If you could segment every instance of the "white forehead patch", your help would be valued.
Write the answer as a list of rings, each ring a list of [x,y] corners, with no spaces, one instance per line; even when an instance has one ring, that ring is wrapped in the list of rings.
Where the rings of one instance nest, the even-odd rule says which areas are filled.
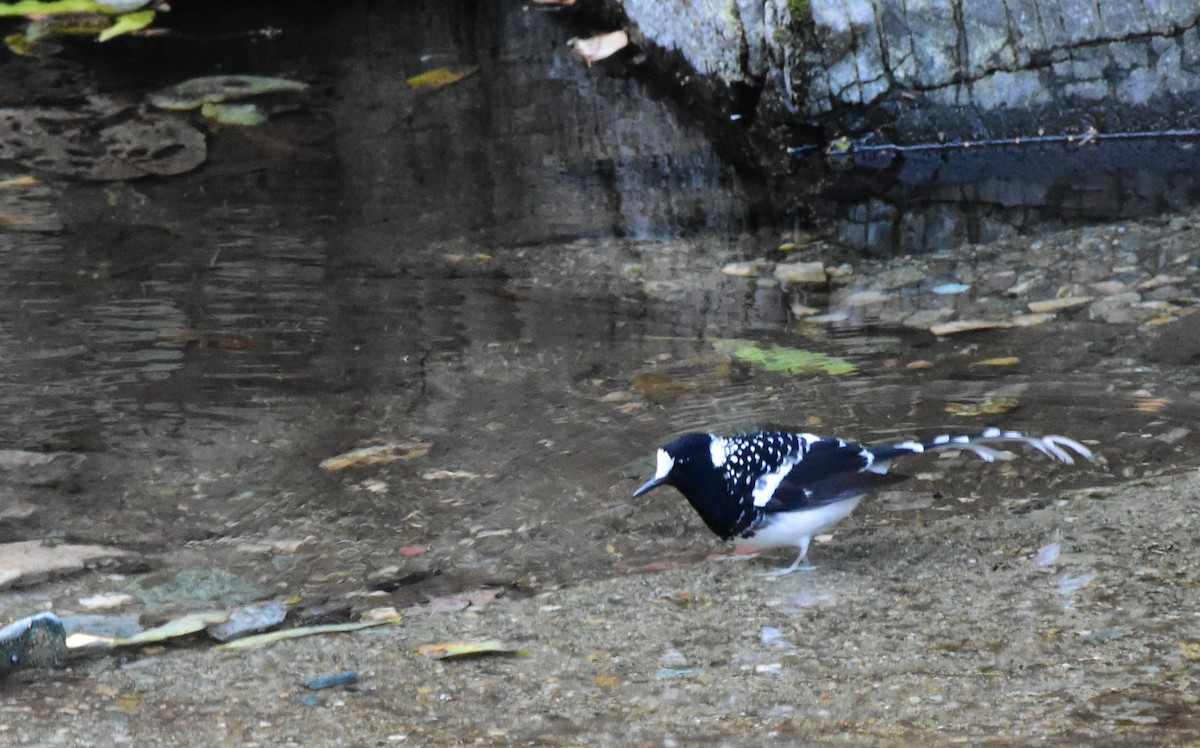
[[[657,463],[655,479],[660,480],[666,477],[674,467],[674,459],[664,448],[657,450]]]
[[[727,439],[717,436],[710,436],[710,450],[712,463],[715,468],[719,468],[723,466],[727,458]]]

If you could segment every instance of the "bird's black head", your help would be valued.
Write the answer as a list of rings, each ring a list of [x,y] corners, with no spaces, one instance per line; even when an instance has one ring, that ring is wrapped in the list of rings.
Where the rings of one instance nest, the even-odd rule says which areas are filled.
[[[707,434],[692,433],[681,436],[658,450],[656,475],[636,491],[634,497],[640,496],[662,485],[671,485],[683,491],[695,473],[714,470],[712,453],[713,437]]]
[[[636,491],[634,497],[640,496],[662,485],[670,485],[680,491],[712,531],[723,538],[730,538],[743,527],[749,516],[744,511],[737,497],[730,494],[723,468],[726,458],[726,439],[708,434],[686,434],[658,450],[656,475]]]

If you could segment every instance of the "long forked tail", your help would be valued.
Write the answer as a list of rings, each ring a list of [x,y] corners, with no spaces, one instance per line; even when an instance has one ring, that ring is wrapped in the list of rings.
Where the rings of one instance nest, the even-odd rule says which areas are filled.
[[[989,428],[977,434],[943,435],[924,442],[910,441],[876,447],[867,447],[866,451],[874,458],[865,469],[877,473],[886,473],[889,461],[901,456],[945,449],[955,449],[971,451],[989,463],[1003,458],[1008,454],[985,445],[981,442],[1019,442],[1033,447],[1052,459],[1068,464],[1074,464],[1074,453],[1088,460],[1093,460],[1093,454],[1089,449],[1077,441],[1064,436],[1050,435],[1039,437],[1028,436],[1016,431],[1004,431],[998,428]]]

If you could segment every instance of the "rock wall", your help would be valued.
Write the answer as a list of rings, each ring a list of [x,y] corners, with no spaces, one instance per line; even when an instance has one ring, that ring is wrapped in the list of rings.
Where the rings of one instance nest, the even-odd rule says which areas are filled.
[[[1200,125],[1200,5],[1193,0],[1000,0],[617,0],[641,35],[663,49],[677,51],[696,72],[727,84],[762,84],[764,100],[804,120],[821,123],[828,132],[861,133],[884,126],[894,140],[1028,135],[1038,131],[1122,130]]]

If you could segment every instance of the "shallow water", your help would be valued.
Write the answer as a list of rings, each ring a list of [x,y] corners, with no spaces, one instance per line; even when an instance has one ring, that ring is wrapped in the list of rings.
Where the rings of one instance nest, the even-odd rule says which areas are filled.
[[[0,442],[4,447],[75,451],[89,456],[77,473],[50,486],[9,485],[5,493],[39,505],[33,515],[1,525],[4,541],[54,536],[132,546],[172,566],[222,567],[314,597],[376,587],[403,601],[486,583],[530,588],[627,571],[662,558],[700,559],[713,543],[681,500],[665,491],[635,502],[629,498],[658,445],[679,431],[795,427],[873,441],[980,428],[993,422],[1034,433],[1061,432],[1096,446],[1106,463],[1063,468],[1034,455],[993,467],[956,460],[913,461],[914,482],[850,521],[857,527],[1055,497],[1060,489],[1194,464],[1198,403],[1189,367],[1156,365],[1143,355],[1154,330],[1070,316],[1055,324],[941,340],[896,322],[895,311],[946,305],[987,310],[997,292],[979,290],[997,267],[1040,268],[1052,279],[1064,261],[1017,249],[979,270],[968,295],[936,298],[921,286],[888,288],[885,266],[855,265],[855,276],[888,298],[865,310],[834,288],[798,300],[852,312],[828,324],[799,324],[790,310],[798,295],[771,279],[721,274],[728,262],[767,257],[791,234],[787,207],[763,227],[762,184],[750,184],[678,107],[656,95],[647,81],[577,64],[565,51],[570,29],[515,4],[435,6],[351,4],[319,38],[300,18],[275,41],[234,36],[216,41],[194,31],[138,46],[74,74],[107,94],[132,96],[226,60],[222,69],[296,75],[315,83],[303,107],[257,129],[211,131],[209,162],[198,171],[173,178],[108,185],[55,182],[20,195],[23,230],[0,234]],[[741,339],[812,349],[854,362],[856,375],[790,377],[733,361],[723,341]],[[338,473],[320,470],[319,461],[365,443],[408,440],[432,445],[425,458]],[[441,91],[414,93],[404,79],[434,67],[480,66],[474,75]],[[990,420],[950,415],[948,403],[980,403],[995,395],[1014,398],[1020,407]],[[974,248],[926,247],[948,282],[977,260]],[[1133,248],[1129,282],[1158,271],[1161,259]],[[262,543],[307,539],[295,553],[262,552]],[[979,360],[1016,355],[1019,367],[978,366]],[[1197,259],[1181,249],[1171,268],[1194,271]],[[854,255],[831,244],[819,250],[834,264]],[[1178,291],[1195,301],[1195,274]],[[129,78],[130,59],[148,79]]]

